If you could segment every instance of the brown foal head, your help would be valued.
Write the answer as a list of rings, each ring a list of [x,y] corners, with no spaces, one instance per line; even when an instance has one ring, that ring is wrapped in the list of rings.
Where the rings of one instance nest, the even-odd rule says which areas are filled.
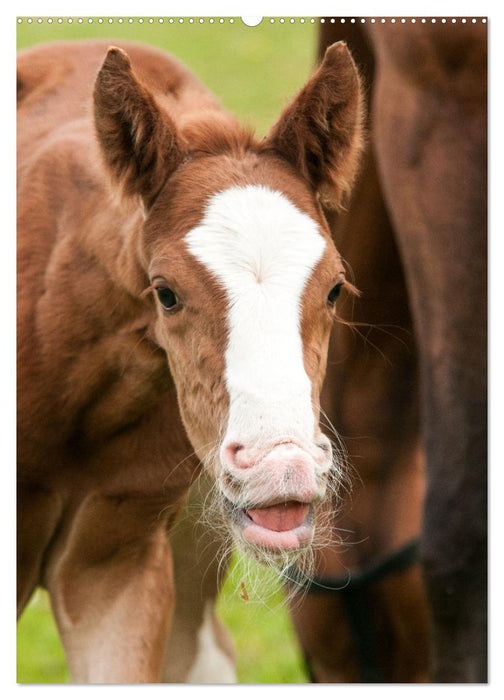
[[[257,553],[292,556],[306,548],[313,539],[315,506],[325,495],[330,474],[339,472],[329,439],[320,432],[318,405],[336,299],[345,282],[342,261],[332,242],[320,203],[337,208],[349,190],[355,175],[361,144],[362,99],[358,74],[344,43],[330,46],[320,67],[284,112],[267,137],[258,143],[229,115],[219,110],[193,110],[177,116],[138,79],[124,51],[110,49],[95,85],[95,123],[107,167],[125,196],[138,199],[144,211],[141,249],[137,252],[151,285],[157,342],[165,349],[176,386],[181,415],[196,452],[215,477],[225,518],[240,545]]]

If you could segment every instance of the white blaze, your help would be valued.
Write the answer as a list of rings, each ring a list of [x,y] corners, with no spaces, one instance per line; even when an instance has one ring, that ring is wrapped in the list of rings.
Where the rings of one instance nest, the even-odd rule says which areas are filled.
[[[304,367],[301,331],[301,299],[306,284],[323,253],[326,243],[313,219],[302,212],[281,193],[262,186],[231,187],[213,196],[210,200],[200,225],[188,233],[185,240],[191,253],[215,276],[226,291],[229,307],[229,335],[226,353],[226,382],[230,400],[228,439],[253,442],[280,435],[295,436],[312,441],[315,422],[311,401],[311,384]]]

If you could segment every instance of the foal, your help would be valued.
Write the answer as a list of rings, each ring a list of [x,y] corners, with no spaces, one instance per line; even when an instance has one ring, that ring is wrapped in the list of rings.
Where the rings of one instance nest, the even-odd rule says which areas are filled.
[[[316,72],[261,143],[245,132],[186,68],[162,52],[134,44],[109,49],[100,41],[41,46],[20,55],[18,75],[19,402],[18,563],[19,612],[37,585],[47,586],[73,679],[79,682],[158,682],[175,599],[168,533],[201,462],[216,484],[225,523],[240,546],[260,558],[288,563],[310,546],[316,530],[318,504],[324,499],[331,474],[338,480],[339,465],[319,427],[318,405],[336,299],[345,282],[344,268],[330,236],[321,205],[338,207],[351,188],[361,146],[362,103],[358,73],[344,43],[330,47]]]

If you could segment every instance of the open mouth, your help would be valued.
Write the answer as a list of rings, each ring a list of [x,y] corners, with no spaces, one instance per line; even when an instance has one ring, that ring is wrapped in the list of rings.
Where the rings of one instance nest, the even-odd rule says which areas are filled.
[[[263,507],[253,507],[233,512],[233,520],[240,530],[240,535],[246,543],[277,552],[297,550],[309,546],[313,537],[313,528],[312,505],[292,500],[286,502],[276,503]]]

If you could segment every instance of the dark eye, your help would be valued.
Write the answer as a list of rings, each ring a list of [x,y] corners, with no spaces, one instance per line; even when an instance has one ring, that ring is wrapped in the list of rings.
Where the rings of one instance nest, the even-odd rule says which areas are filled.
[[[177,308],[179,304],[179,300],[177,296],[170,288],[166,287],[159,287],[155,289],[161,305],[165,311],[173,311]]]
[[[339,296],[342,288],[343,287],[343,283],[339,283],[332,288],[327,298],[328,303],[330,304],[334,304]]]

